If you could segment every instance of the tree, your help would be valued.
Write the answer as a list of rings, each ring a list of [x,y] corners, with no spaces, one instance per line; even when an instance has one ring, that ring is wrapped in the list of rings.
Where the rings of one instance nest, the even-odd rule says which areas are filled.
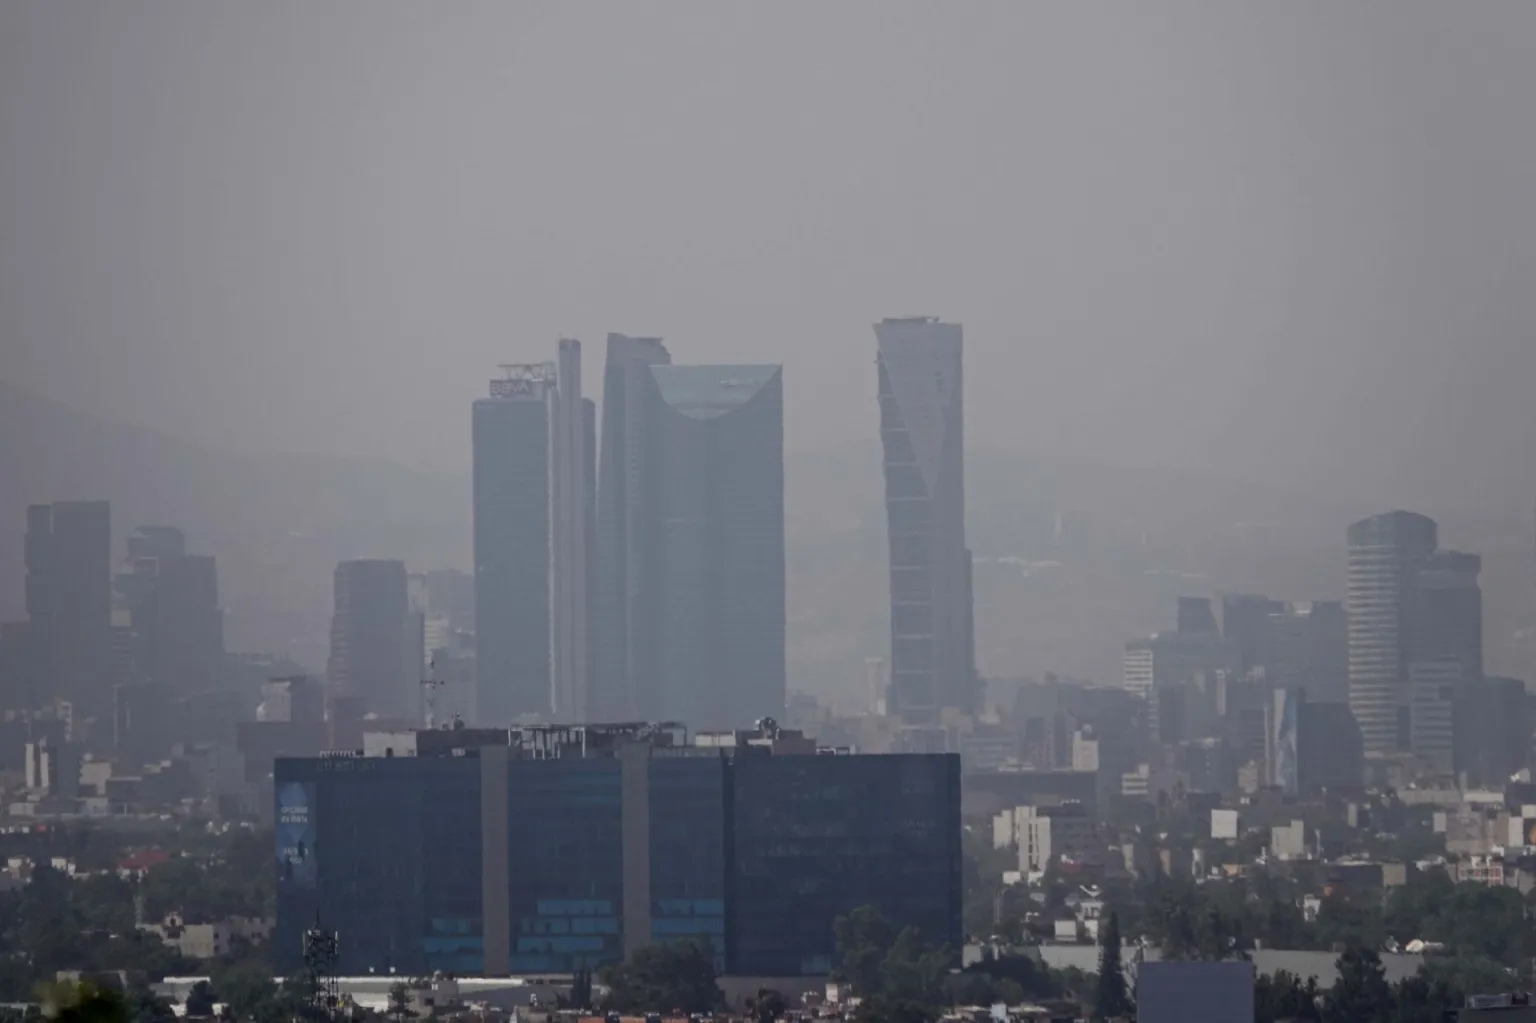
[[[676,1010],[688,1013],[705,1013],[713,1011],[721,1003],[712,950],[706,945],[690,941],[645,946],[637,951],[629,963],[606,968],[601,975],[610,991],[607,1007],[623,1012],[672,1011]]]
[[[47,984],[42,990],[43,1013],[54,1023],[130,1023],[128,1006],[121,993],[86,982]]]
[[[757,1023],[776,1023],[787,1011],[787,1002],[781,993],[772,989],[760,988],[753,999],[750,999],[748,1005],[750,1017]]]
[[[1391,1023],[1393,1011],[1393,993],[1386,980],[1379,954],[1371,949],[1349,948],[1337,960],[1338,979],[1325,1000],[1324,1023]]]
[[[937,1013],[927,1006],[920,1003],[891,999],[880,994],[862,1000],[853,1017],[854,1023],[932,1023],[937,1017]]]
[[[570,995],[571,1007],[577,1009],[592,1009],[593,996],[592,977],[590,970],[584,968],[577,971],[573,979]]]
[[[125,1003],[130,1023],[175,1023],[176,1017],[175,1012],[168,1001],[155,995],[151,989],[143,985],[132,988],[127,994]]]
[[[881,965],[881,982],[879,992],[899,1001],[908,1001],[930,1006],[941,1004],[944,1000],[944,982],[948,972],[951,957],[947,950],[934,948],[924,943],[916,927],[907,927],[900,932]]]
[[[186,1015],[191,1018],[200,1018],[212,1016],[216,1000],[211,985],[206,981],[198,981],[188,993],[185,1003]]]
[[[871,906],[862,906],[834,922],[837,960],[835,979],[852,985],[855,992],[861,995],[871,995],[881,990],[883,981],[882,966],[896,938],[893,928],[879,910]]]
[[[388,998],[388,1017],[396,1023],[404,1023],[405,1020],[414,1018],[417,1014],[411,1007],[411,993],[410,986],[401,980],[390,987]]]
[[[1255,978],[1255,1023],[1277,1023],[1282,1020],[1297,1023],[1320,1023],[1321,1010],[1318,1004],[1321,994],[1315,978],[1310,978],[1304,983],[1296,976],[1281,969],[1272,976],[1260,975]]]
[[[1112,911],[1100,935],[1100,956],[1094,1014],[1095,1020],[1110,1020],[1130,1015],[1132,1010],[1122,963],[1122,944],[1118,916]]]

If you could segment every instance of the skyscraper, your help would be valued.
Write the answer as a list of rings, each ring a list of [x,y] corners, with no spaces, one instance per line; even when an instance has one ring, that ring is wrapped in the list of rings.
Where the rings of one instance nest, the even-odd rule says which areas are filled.
[[[41,677],[32,685],[35,701],[59,696],[100,712],[110,708],[112,681],[107,670],[111,629],[111,546],[110,505],[103,501],[75,501],[28,507],[25,547],[25,599],[36,658],[33,668]]]
[[[554,674],[551,711],[557,719],[575,724],[588,721],[591,711],[591,652],[589,612],[591,541],[588,456],[591,446],[586,403],[581,394],[581,344],[572,338],[559,341],[555,400],[552,408],[551,469],[552,620],[554,643],[552,666]]]
[[[1237,644],[1241,654],[1241,669],[1246,672],[1260,663],[1271,616],[1285,612],[1285,604],[1261,595],[1251,594],[1227,594],[1222,597],[1222,635]]]
[[[595,653],[597,670],[594,713],[599,720],[636,720],[645,716],[640,709],[644,702],[636,683],[654,661],[656,639],[631,620],[645,582],[646,552],[640,535],[648,490],[650,440],[646,427],[655,387],[648,367],[669,364],[672,359],[661,339],[611,334],[607,337],[595,547],[597,556]]]
[[[334,577],[334,604],[327,671],[329,699],[360,699],[368,709],[384,716],[415,720],[419,711],[419,677],[410,664],[411,649],[407,642],[408,611],[407,576],[404,563],[394,560],[354,560],[338,563]]]
[[[1415,608],[1413,621],[1411,658],[1415,661],[1438,662],[1452,660],[1460,665],[1462,679],[1469,681],[1480,678],[1483,672],[1482,597],[1479,582],[1482,558],[1475,554],[1451,551],[1438,551],[1418,568],[1415,579]]]
[[[128,535],[126,570],[116,575],[115,588],[129,619],[132,672],[135,681],[163,685],[179,695],[215,687],[224,655],[223,618],[219,603],[216,561],[212,556],[187,554],[184,533],[171,526],[140,526]]]
[[[965,540],[962,327],[929,317],[887,319],[875,325],[889,551],[891,652],[889,711],[914,723],[935,723],[944,709],[974,710],[979,688],[974,665],[971,559]]]
[[[656,639],[655,659],[635,681],[646,716],[710,727],[746,727],[759,718],[781,716],[785,706],[785,562],[782,369],[775,365],[690,366],[654,365],[649,368],[655,403],[653,461],[640,536],[655,570],[645,574],[630,618]]]
[[[589,619],[591,566],[590,421],[580,388],[581,350],[577,340],[561,339],[558,362],[503,366],[504,378],[492,381],[490,397],[476,401],[473,410],[477,719],[484,725],[504,724],[521,715],[553,716],[576,723],[589,717],[591,684]]]
[[[1416,572],[1436,553],[1437,527],[1431,519],[1414,513],[1397,511],[1362,519],[1348,528],[1349,704],[1359,724],[1366,754],[1406,750],[1410,737],[1409,665],[1413,654],[1413,621]]]

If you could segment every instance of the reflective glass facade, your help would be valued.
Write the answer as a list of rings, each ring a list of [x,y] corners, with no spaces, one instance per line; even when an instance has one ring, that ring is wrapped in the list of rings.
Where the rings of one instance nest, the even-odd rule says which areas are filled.
[[[916,926],[928,940],[958,948],[960,940],[960,766],[954,755],[841,756],[773,755],[763,749],[629,748],[618,754],[518,760],[504,748],[468,749],[437,757],[279,759],[276,777],[278,920],[273,956],[280,972],[298,968],[304,930],[319,920],[340,937],[340,972],[562,974],[616,963],[647,943],[694,939],[712,946],[721,973],[766,976],[824,975],[833,963],[835,918],[865,904],[876,905],[897,927]]]
[[[860,906],[875,905],[897,929],[914,925],[930,943],[961,947],[961,882],[960,770],[958,757],[946,755],[825,756],[782,757],[748,755],[733,763],[734,787],[731,947],[733,973],[757,976],[823,975],[831,970],[835,948],[833,921]]]
[[[657,757],[649,765],[649,819],[650,935],[653,941],[693,940],[710,945],[715,953],[717,971],[724,972],[727,964],[726,928],[729,788],[727,760],[718,754],[706,756]]]
[[[480,833],[479,764],[470,758],[335,758],[276,761],[278,929],[274,939],[274,962],[280,971],[300,966],[303,931],[319,919],[340,934],[340,973],[395,970],[402,973],[477,972],[481,969]]]
[[[510,764],[508,821],[510,832],[508,854],[511,942],[509,969],[512,974],[547,972],[569,973],[584,967],[593,968],[622,959],[620,913],[623,891],[623,865],[620,763],[613,758],[517,761]]]

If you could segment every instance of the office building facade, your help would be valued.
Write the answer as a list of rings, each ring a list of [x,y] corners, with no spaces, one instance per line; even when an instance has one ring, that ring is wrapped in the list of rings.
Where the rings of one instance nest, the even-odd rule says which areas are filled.
[[[1278,611],[1268,615],[1266,627],[1261,635],[1257,665],[1263,667],[1266,677],[1276,685],[1304,689],[1309,701],[1348,704],[1349,649],[1348,622],[1343,603],[1335,601],[1313,601],[1285,605]]]
[[[1532,731],[1529,697],[1524,683],[1520,679],[1485,677],[1466,681],[1458,694],[1454,712],[1455,748],[1455,772],[1471,786],[1501,787],[1529,763]]]
[[[649,582],[649,559],[642,532],[650,487],[652,440],[648,427],[654,415],[650,366],[671,364],[671,356],[660,338],[610,334],[607,339],[597,501],[596,550],[595,710],[600,720],[636,720],[647,716],[640,710],[647,701],[640,681],[651,673],[656,653],[656,638],[632,618],[640,612],[637,596]]]
[[[937,722],[947,708],[969,713],[975,710],[979,687],[975,669],[971,555],[965,542],[963,344],[961,326],[924,317],[885,320],[876,325],[878,386],[888,534],[891,654],[888,711],[916,725]]]
[[[1398,510],[1352,523],[1347,532],[1348,568],[1349,705],[1360,726],[1366,754],[1390,753],[1407,748],[1410,733],[1408,675],[1412,652],[1415,579],[1418,569],[1436,553],[1437,527],[1431,518]]]
[[[25,548],[25,599],[35,663],[30,666],[40,680],[32,685],[34,704],[57,698],[68,700],[87,712],[111,710],[113,680],[109,670],[112,603],[111,586],[112,551],[110,505],[103,501],[77,501],[31,506],[27,510]]]
[[[823,976],[835,952],[834,920],[862,905],[876,905],[896,926],[917,926],[929,941],[960,946],[960,768],[955,756],[794,756],[756,745],[708,748],[678,742],[677,733],[627,727],[581,729],[461,730],[416,733],[414,754],[277,760],[275,792],[278,922],[273,945],[278,970],[297,966],[304,932],[318,920],[339,935],[341,973],[561,974],[618,963],[648,944],[691,939],[709,945],[721,972],[760,976]]]
[[[128,650],[132,683],[162,686],[178,695],[215,688],[224,660],[223,615],[220,607],[216,561],[212,556],[188,554],[184,534],[173,526],[140,526],[128,535],[125,569],[115,578],[116,597],[127,616]]]
[[[1480,585],[1481,557],[1475,554],[1452,551],[1437,551],[1419,566],[1414,578],[1414,608],[1411,633],[1411,660],[1430,662],[1457,661],[1464,680],[1479,679],[1483,673],[1483,611]]]
[[[379,716],[418,721],[420,710],[420,676],[411,663],[412,647],[408,641],[407,573],[401,561],[360,559],[340,562],[334,572],[333,611],[326,676],[329,701],[354,701]]]
[[[634,683],[646,717],[685,721],[703,728],[746,728],[758,719],[782,717],[786,694],[786,624],[782,369],[771,365],[693,366],[661,365],[650,367],[655,407],[651,500],[638,533],[653,564],[629,617],[655,638],[655,659]]]
[[[584,721],[591,712],[591,581],[590,422],[581,392],[581,349],[578,341],[562,339],[556,363],[503,366],[503,377],[491,383],[490,396],[473,405],[475,594],[477,697],[476,715],[481,724],[502,724],[526,716]]]
[[[609,340],[598,511],[598,714],[609,720],[662,718],[713,728],[743,727],[760,718],[781,716],[785,703],[785,602],[782,369],[770,365],[676,366],[659,340],[612,335]]]

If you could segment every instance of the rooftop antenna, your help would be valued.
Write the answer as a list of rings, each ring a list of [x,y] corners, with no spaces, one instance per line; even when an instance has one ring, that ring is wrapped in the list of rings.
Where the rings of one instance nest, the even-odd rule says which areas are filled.
[[[305,965],[305,992],[314,1018],[321,1020],[334,1020],[339,1006],[339,986],[336,971],[339,955],[339,941],[337,933],[323,925],[317,912],[314,926],[303,934],[303,961]]]
[[[435,668],[435,655],[428,659],[426,677],[420,681],[423,697],[424,721],[426,730],[436,729],[436,691],[446,685],[446,681],[438,677]]]

